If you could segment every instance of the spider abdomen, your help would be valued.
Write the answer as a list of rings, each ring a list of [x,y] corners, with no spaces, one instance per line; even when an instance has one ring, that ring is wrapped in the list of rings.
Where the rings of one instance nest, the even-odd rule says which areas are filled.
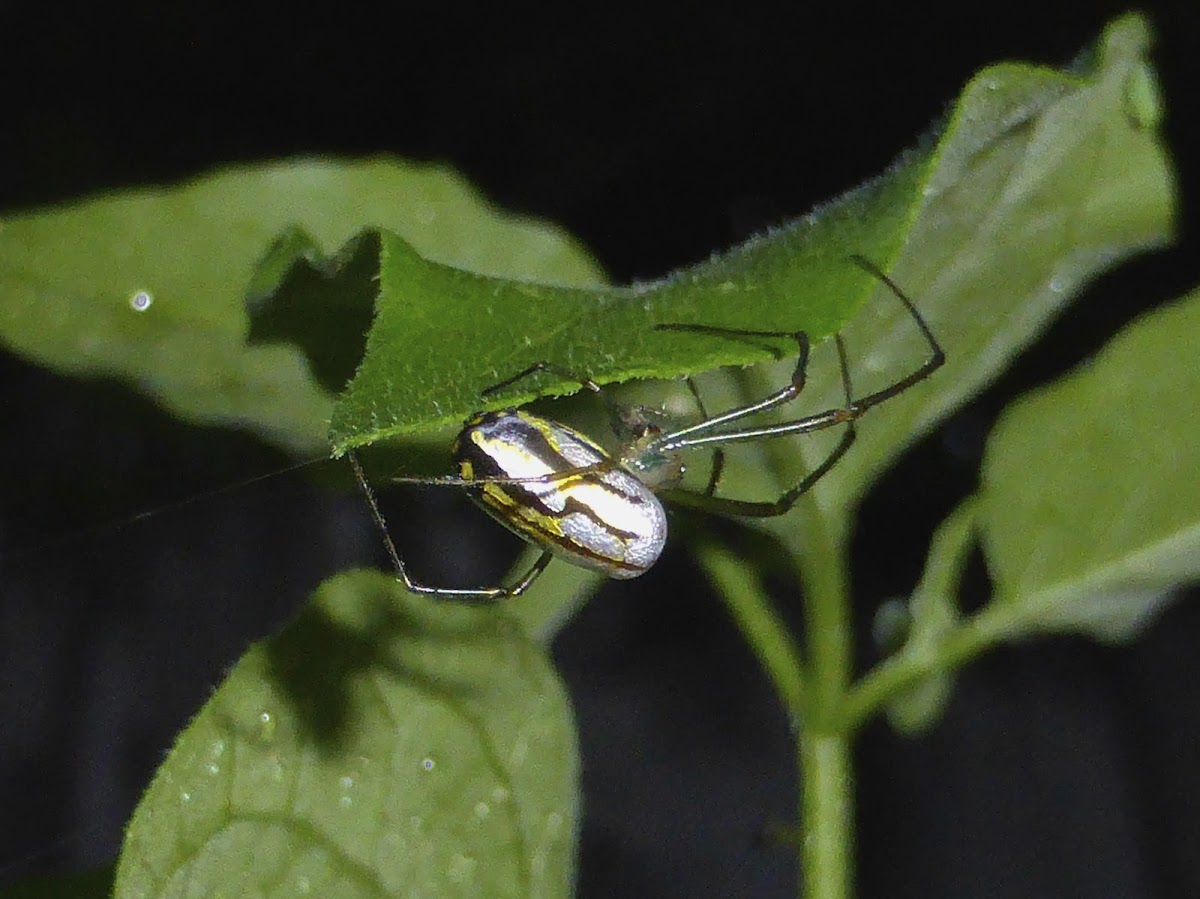
[[[511,409],[475,415],[464,427],[453,449],[463,477],[467,479],[494,478],[536,479],[520,483],[485,482],[469,488],[470,494],[490,515],[522,538],[553,551],[574,564],[617,578],[633,578],[647,570],[659,558],[666,540],[666,516],[662,505],[651,489],[583,434],[563,425],[520,410]]]

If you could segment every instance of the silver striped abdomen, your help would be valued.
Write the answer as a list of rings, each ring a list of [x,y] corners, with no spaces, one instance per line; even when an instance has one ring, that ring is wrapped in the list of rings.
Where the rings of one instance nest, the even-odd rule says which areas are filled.
[[[562,425],[517,409],[479,414],[466,423],[455,444],[455,456],[464,478],[534,478],[594,466],[593,470],[554,479],[517,484],[487,483],[469,489],[472,497],[505,526],[530,542],[550,549],[571,563],[619,578],[632,578],[644,572],[659,558],[666,540],[666,515],[661,503],[649,488],[585,436]]]

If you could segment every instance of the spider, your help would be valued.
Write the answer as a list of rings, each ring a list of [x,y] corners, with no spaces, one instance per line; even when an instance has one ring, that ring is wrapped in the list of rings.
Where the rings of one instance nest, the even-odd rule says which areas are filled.
[[[696,333],[739,339],[794,339],[800,351],[790,383],[762,399],[710,416],[691,377],[685,381],[700,411],[701,421],[675,430],[664,430],[657,414],[642,407],[624,407],[611,400],[594,380],[547,361],[536,363],[483,391],[484,398],[536,373],[547,372],[575,382],[607,402],[622,447],[612,455],[579,431],[518,407],[474,414],[466,421],[452,448],[460,474],[440,477],[396,477],[393,482],[464,488],[474,501],[504,526],[543,551],[529,569],[508,585],[467,589],[436,587],[415,582],[399,556],[373,492],[354,453],[348,455],[398,579],[410,592],[460,600],[499,600],[523,594],[555,557],[621,580],[647,572],[663,551],[667,534],[666,512],[656,492],[670,491],[670,498],[692,507],[732,516],[762,518],[786,514],[846,453],[856,437],[855,423],[864,413],[928,377],[945,362],[944,351],[913,303],[888,276],[859,255],[850,258],[881,281],[903,304],[930,347],[930,356],[915,370],[878,391],[859,398],[853,397],[845,344],[840,334],[835,335],[845,405],[785,422],[744,427],[742,420],[795,401],[804,387],[811,345],[806,332],[742,330],[698,324],[658,324],[655,330]],[[724,464],[722,445],[826,429],[845,424],[841,439],[823,461],[773,502],[733,499],[715,495]],[[684,469],[681,451],[706,446],[715,449],[708,485],[702,493],[678,490]]]

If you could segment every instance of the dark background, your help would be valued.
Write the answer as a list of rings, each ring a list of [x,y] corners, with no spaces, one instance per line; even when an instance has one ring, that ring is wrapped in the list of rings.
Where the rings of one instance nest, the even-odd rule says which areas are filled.
[[[557,221],[586,242],[618,281],[656,276],[811,207],[878,172],[934,120],[978,67],[1007,57],[1065,64],[1123,7],[1097,2],[1070,12],[1045,4],[804,8],[637,15],[559,10],[531,22],[482,17],[464,6],[454,19],[397,7],[386,13],[262,6],[226,15],[197,5],[0,3],[0,213],[130,185],[176,181],[229,161],[386,152],[453,163],[498,204]],[[69,380],[0,354],[0,882],[104,862],[117,851],[122,824],[172,738],[250,641],[280,626],[322,576],[378,553],[357,498],[278,477],[127,522],[128,516],[288,464],[246,435],[182,427],[117,385]],[[1200,609],[1193,591],[1128,648],[1105,649],[1080,639],[1045,639],[995,651],[965,671],[943,724],[923,739],[903,739],[877,723],[858,746],[859,885],[862,896],[1200,896]],[[558,639],[554,651],[576,703],[584,749],[585,810],[580,896],[794,896],[792,852],[757,839],[768,822],[791,819],[795,790],[787,726],[765,680],[717,602],[678,551],[639,582],[609,584]],[[998,410],[1013,396],[1070,368],[1137,313],[1195,285],[1198,134],[1194,103],[1200,18],[1193,1],[1149,6],[1159,34],[1158,60],[1168,101],[1167,135],[1181,168],[1184,212],[1179,245],[1106,275],[997,386],[912,450],[867,501],[855,547],[855,593],[863,630],[882,599],[912,590],[933,528],[973,486],[981,445]],[[469,545],[495,567],[511,545],[488,538],[493,528],[450,503],[422,507],[416,553]],[[987,590],[978,564],[971,591]]]

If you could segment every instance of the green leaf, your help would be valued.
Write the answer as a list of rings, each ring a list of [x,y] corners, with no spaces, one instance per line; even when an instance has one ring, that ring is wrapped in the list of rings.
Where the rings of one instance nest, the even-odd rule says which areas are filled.
[[[921,201],[892,274],[915,301],[945,347],[949,362],[929,379],[872,411],[860,425],[857,444],[814,491],[823,524],[800,513],[762,523],[799,554],[824,552],[813,527],[844,535],[860,496],[905,446],[997,375],[1098,272],[1171,237],[1175,202],[1175,181],[1152,116],[1131,116],[1130,105],[1154,79],[1146,58],[1151,40],[1143,19],[1130,15],[1108,27],[1087,67],[1066,71],[1009,62],[982,70],[965,88],[926,168],[911,161],[884,177],[889,194],[856,214],[883,216],[894,228],[908,221],[898,208],[914,190]],[[646,307],[632,312],[629,290],[576,295],[525,285],[491,285],[494,297],[477,294],[486,284],[468,275],[434,270],[395,242],[385,265],[404,277],[382,285],[380,316],[365,363],[333,421],[339,447],[428,422],[450,421],[480,404],[477,391],[541,357],[576,367],[601,380],[670,375],[723,363],[747,363],[765,355],[757,345],[649,331],[655,321],[686,320],[753,328],[807,327],[814,335],[826,334],[858,307],[861,278],[846,257],[856,251],[884,264],[850,223],[826,230],[825,215],[847,215],[837,203],[795,225],[663,282],[638,288]],[[844,328],[856,395],[868,394],[914,369],[929,353],[910,317],[887,289],[877,285],[867,309]],[[730,496],[772,499],[823,458],[832,440],[806,434],[733,451],[721,491]],[[783,361],[700,381],[709,409],[723,409],[767,395],[789,381],[794,362]],[[843,403],[834,354],[816,349],[802,399],[777,415],[795,417]],[[496,399],[497,405],[575,388],[549,377]],[[446,299],[435,315],[420,298],[440,294]],[[725,288],[724,273],[739,272],[733,287]],[[452,304],[451,297],[472,297],[471,303]]]
[[[546,658],[499,609],[433,603],[408,596],[387,576],[361,572],[336,577],[321,587],[313,604],[278,637],[257,645],[247,654],[180,737],[142,800],[130,825],[117,874],[116,897],[307,895],[349,897],[433,896],[564,897],[571,891],[578,812],[578,758],[568,700]]]
[[[996,588],[994,604],[986,613],[993,628],[1007,637],[1041,631],[1080,630],[1105,640],[1123,640],[1139,631],[1179,584],[1200,577],[1200,420],[1196,414],[1196,398],[1200,393],[1200,361],[1194,345],[1200,330],[1200,293],[1199,289],[1179,303],[1146,316],[1122,332],[1085,368],[1007,409],[988,443],[979,508],[983,542]]]
[[[251,168],[230,168],[180,186],[123,191],[48,210],[0,218],[0,341],[16,353],[68,375],[117,377],[134,385],[186,421],[246,427],[300,455],[324,451],[333,398],[315,382],[303,354],[286,344],[248,348],[245,297],[284,277],[296,256],[316,258],[371,225],[399,231],[428,257],[508,277],[544,277],[577,284],[597,283],[603,276],[581,250],[557,230],[495,210],[457,175],[441,167],[379,159],[350,162],[297,161]],[[295,236],[290,254],[268,251],[284,231]],[[138,293],[147,293],[153,303],[142,313],[130,307]]]
[[[865,299],[873,280],[847,258],[858,251],[886,264],[901,244],[927,172],[928,153],[912,154],[884,177],[793,224],[660,281],[623,288],[580,289],[493,278],[431,262],[395,235],[383,232],[377,312],[362,365],[334,411],[331,437],[337,451],[459,422],[482,406],[498,407],[526,401],[539,395],[575,392],[581,385],[555,376],[527,380],[485,404],[479,396],[486,388],[538,361],[550,360],[603,383],[639,378],[665,378],[724,365],[759,361],[779,355],[761,341],[745,342],[691,334],[654,332],[653,325],[662,322],[694,322],[719,326],[794,331],[802,328],[818,339],[839,329]],[[778,341],[779,347],[795,355],[795,341]]]

